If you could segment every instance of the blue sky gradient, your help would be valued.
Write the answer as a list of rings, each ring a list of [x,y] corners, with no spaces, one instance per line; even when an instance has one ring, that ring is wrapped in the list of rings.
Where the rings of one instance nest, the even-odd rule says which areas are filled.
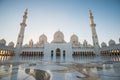
[[[108,43],[109,40],[112,39],[116,41],[118,44],[118,40],[120,37],[120,0],[0,0],[0,39],[4,38],[7,42],[8,44],[11,40],[12,41],[15,43],[16,43],[18,34],[20,29],[20,24],[23,18],[24,17],[22,17],[26,8],[28,8],[28,15],[27,22],[27,26],[25,30],[24,40],[24,44],[28,43],[30,39],[33,39],[34,43],[37,43],[38,40],[40,35],[44,34],[43,33],[47,36],[48,40],[48,42],[51,42],[53,40],[53,36],[55,32],[59,30],[63,32],[64,33],[65,41],[69,42],[72,34],[76,34],[79,38],[80,43],[84,43],[82,42],[86,39],[88,42],[88,43],[92,44],[92,37],[89,18],[88,12],[90,8],[91,9],[94,17],[94,21],[96,24],[96,29],[98,36],[100,45],[103,41],[107,43]]]

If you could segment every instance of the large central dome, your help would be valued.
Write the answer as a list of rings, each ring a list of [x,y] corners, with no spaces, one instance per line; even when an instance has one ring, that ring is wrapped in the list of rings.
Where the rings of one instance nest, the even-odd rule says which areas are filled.
[[[65,43],[64,38],[64,36],[62,32],[60,31],[56,31],[58,32],[55,32],[54,37],[54,41],[53,39],[52,43]]]

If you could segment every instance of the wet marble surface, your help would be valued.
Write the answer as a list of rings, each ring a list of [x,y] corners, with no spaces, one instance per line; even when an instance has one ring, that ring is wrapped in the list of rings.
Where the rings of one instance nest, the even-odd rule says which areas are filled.
[[[47,60],[45,59],[37,56],[35,57],[18,57],[20,58],[12,57],[2,56],[2,59],[0,56],[0,74],[2,74],[2,71],[6,71],[6,73],[4,72],[5,75],[0,75],[0,80],[120,80],[120,58],[119,56],[109,57],[78,57],[67,60],[66,59],[62,60],[51,60],[53,59]],[[8,69],[10,68],[10,65],[12,65],[12,71],[13,72],[9,73]],[[10,74],[6,74],[7,73],[8,73]]]

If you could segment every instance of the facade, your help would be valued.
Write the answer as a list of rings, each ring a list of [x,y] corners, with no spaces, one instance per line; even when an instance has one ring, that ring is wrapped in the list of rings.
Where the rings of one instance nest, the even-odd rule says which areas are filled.
[[[14,44],[15,43],[11,42],[7,45],[6,46],[6,41],[3,39],[0,40],[0,55],[6,56],[10,56],[14,55],[19,56],[19,55],[24,56],[43,56],[49,58],[51,57],[56,58],[58,57],[63,58],[65,57],[68,58],[75,56],[94,56],[99,55],[103,56],[107,55],[111,56],[112,55],[120,55],[120,38],[119,41],[118,45],[114,40],[110,40],[109,43],[108,47],[105,42],[102,43],[100,48],[98,37],[96,30],[96,24],[94,22],[94,18],[90,9],[89,12],[90,24],[92,35],[93,45],[89,44],[88,43],[85,39],[82,45],[81,42],[80,44],[78,36],[74,34],[73,34],[70,39],[70,42],[66,42],[64,39],[64,35],[63,32],[59,31],[56,31],[53,36],[54,38],[51,43],[48,42],[45,34],[42,34],[39,38],[39,40],[35,45],[32,39],[31,41],[30,39],[29,44],[27,44],[23,45],[24,35],[26,25],[27,13],[28,13],[26,8],[23,16],[23,20],[21,24],[20,22],[20,31],[18,35],[17,42],[16,46],[14,48]]]

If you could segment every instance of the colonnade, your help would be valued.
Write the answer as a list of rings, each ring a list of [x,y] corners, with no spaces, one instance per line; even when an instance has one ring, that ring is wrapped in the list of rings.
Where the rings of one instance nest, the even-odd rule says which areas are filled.
[[[120,49],[115,49],[111,50],[101,51],[100,54],[102,56],[120,56]]]
[[[44,53],[42,52],[32,52],[24,51],[19,55],[24,56],[44,56]]]
[[[14,51],[8,50],[0,50],[0,56],[14,56],[15,55]]]
[[[95,53],[91,51],[92,52],[84,52],[74,51],[72,55],[73,56],[95,56]]]

